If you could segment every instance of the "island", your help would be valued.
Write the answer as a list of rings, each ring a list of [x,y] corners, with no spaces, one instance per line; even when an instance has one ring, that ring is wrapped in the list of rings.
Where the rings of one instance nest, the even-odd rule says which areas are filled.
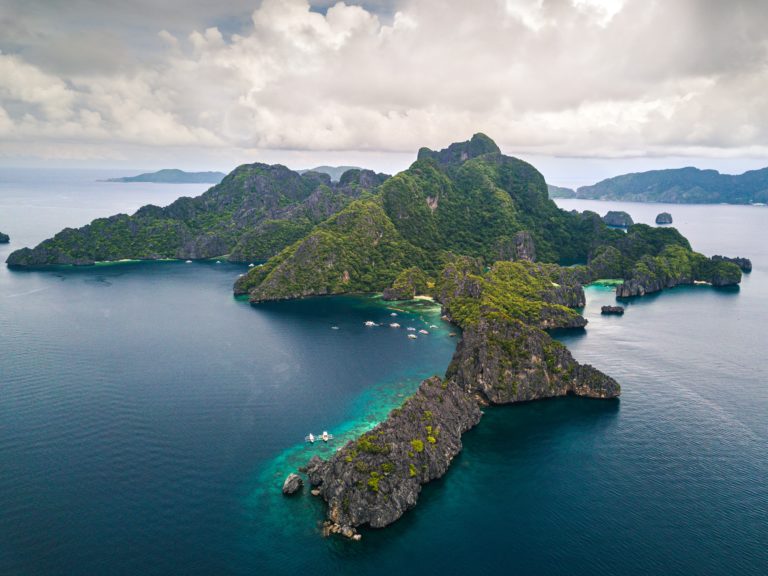
[[[760,204],[768,203],[768,168],[749,171],[739,175],[722,174],[715,170],[702,170],[692,167],[678,169],[656,170],[637,173],[626,174],[603,180],[593,185],[580,187],[576,192],[576,197],[586,199],[629,201],[640,202]]]
[[[601,307],[601,315],[623,315],[625,311],[624,306],[619,306],[605,305]]]
[[[388,301],[430,297],[440,304],[445,318],[462,332],[446,374],[425,379],[416,391],[372,430],[347,443],[326,460],[314,457],[274,489],[299,498],[304,474],[315,496],[327,503],[323,532],[361,539],[360,527],[380,528],[391,524],[416,505],[422,486],[446,473],[462,446],[462,434],[480,423],[484,407],[573,395],[613,402],[622,393],[618,381],[589,365],[580,363],[552,335],[552,330],[584,330],[587,320],[578,312],[586,303],[584,285],[600,279],[618,279],[617,297],[636,297],[679,285],[705,282],[713,286],[733,286],[741,282],[741,266],[724,258],[712,259],[693,251],[687,239],[674,228],[626,223],[626,229],[612,229],[596,212],[564,212],[550,199],[544,178],[531,164],[503,154],[487,135],[479,134],[438,151],[422,147],[411,167],[391,177],[364,170],[347,170],[335,184],[328,175],[310,171],[300,175],[280,165],[249,164],[237,168],[218,185],[196,198],[181,198],[167,207],[145,206],[134,214],[101,219],[79,229],[66,229],[36,247],[14,251],[6,262],[17,268],[94,262],[100,259],[227,256],[235,261],[258,254],[268,258],[234,281],[233,292],[257,306],[264,302],[334,294],[381,293]]]
[[[153,183],[208,183],[217,184],[221,182],[226,175],[220,172],[187,172],[176,169],[163,169],[155,172],[139,174],[135,176],[111,178],[104,181],[109,182],[132,183],[134,182]]]
[[[568,199],[576,197],[576,191],[570,188],[557,186],[549,184],[547,184],[548,194],[549,198],[556,199]]]
[[[657,215],[655,219],[655,223],[659,225],[667,225],[673,223],[672,215],[667,212],[662,212]]]
[[[630,226],[634,223],[632,218],[627,212],[621,211],[608,211],[602,220],[609,226],[622,228],[626,228]]]
[[[0,244],[7,243],[11,242],[10,241],[10,236],[1,232],[0,233]]]
[[[300,174],[304,174],[308,172],[314,172],[329,175],[333,182],[338,182],[344,173],[350,170],[361,170],[361,168],[354,166],[332,166],[322,165],[310,169],[296,170]]]
[[[199,259],[216,258],[248,263],[269,258],[310,232],[314,226],[342,209],[355,199],[369,193],[386,179],[386,175],[358,169],[348,170],[336,184],[327,175],[310,171],[301,175],[283,166],[256,163],[239,166],[220,183],[196,198],[182,197],[163,208],[151,204],[144,206],[132,215],[121,214],[98,219],[79,229],[66,229],[35,247],[14,251],[6,261],[13,267],[35,267],[53,265],[89,265],[98,262],[126,260]]]

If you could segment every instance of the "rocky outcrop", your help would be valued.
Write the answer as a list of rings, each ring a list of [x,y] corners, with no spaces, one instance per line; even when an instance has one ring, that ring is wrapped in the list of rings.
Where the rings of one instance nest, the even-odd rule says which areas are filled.
[[[438,281],[437,292],[447,315],[465,330],[443,381],[437,376],[422,382],[418,392],[370,432],[349,443],[326,462],[314,457],[305,469],[311,483],[328,504],[327,521],[323,533],[355,537],[358,526],[383,527],[393,522],[416,503],[422,484],[442,476],[461,447],[461,435],[480,420],[480,405],[514,403],[570,394],[594,398],[616,398],[621,392],[616,381],[591,366],[578,364],[566,348],[541,328],[583,327],[587,320],[565,305],[584,302],[583,290],[579,281],[584,271],[527,262],[498,262],[484,273],[481,262],[462,256],[445,267]]]
[[[521,231],[516,233],[513,237],[503,237],[498,240],[496,244],[495,255],[495,260],[509,260],[513,261],[520,260],[524,260],[532,262],[536,260],[536,253],[534,240],[529,231]]]
[[[630,226],[634,223],[631,217],[627,212],[621,211],[610,211],[602,218],[606,225],[616,227],[626,228]]]
[[[451,381],[433,377],[422,382],[417,392],[400,407],[392,411],[386,420],[354,441],[350,442],[325,462],[313,457],[306,469],[310,483],[319,489],[319,494],[328,503],[329,532],[340,532],[352,537],[355,527],[366,525],[376,528],[383,527],[395,521],[416,504],[422,485],[445,474],[452,460],[462,448],[461,435],[480,421],[481,412],[476,400]]]
[[[655,223],[661,225],[667,225],[673,223],[672,215],[667,212],[663,212],[656,215]]]
[[[284,495],[292,495],[298,492],[302,488],[303,484],[303,479],[299,475],[295,473],[291,473],[285,480],[281,490]]]
[[[565,346],[554,340],[546,332],[518,321],[504,322],[491,319],[483,319],[475,326],[465,329],[445,377],[453,380],[469,395],[478,395],[492,404],[505,404],[573,394],[595,398],[616,398],[620,393],[620,386],[616,381],[588,365],[581,365],[575,361]]]
[[[512,260],[524,260],[532,262],[536,261],[536,253],[534,240],[530,232],[526,231],[521,231],[516,233],[512,240],[513,245]]]
[[[1,232],[0,233],[0,244],[4,243],[8,243],[10,242],[10,238],[8,235]]]
[[[606,315],[623,315],[625,310],[623,306],[613,306],[607,305],[601,307],[601,314]]]
[[[738,257],[732,258],[719,255],[714,255],[711,259],[716,262],[728,262],[736,264],[743,272],[748,273],[752,271],[752,264],[750,259],[746,258]]]
[[[382,298],[387,301],[406,300],[412,299],[417,295],[426,294],[428,289],[428,277],[419,267],[411,267],[400,273],[391,286],[384,290]]]
[[[629,298],[654,293],[669,288],[673,288],[679,285],[689,285],[695,283],[692,276],[681,275],[676,277],[666,277],[644,276],[627,280],[616,288],[616,298]]]
[[[438,151],[433,151],[423,146],[418,152],[417,160],[421,160],[429,158],[433,159],[439,163],[444,165],[451,164],[459,164],[465,161],[485,154],[494,153],[499,154],[500,150],[494,141],[484,134],[479,133],[472,136],[472,138],[468,141],[451,144],[448,148]]]

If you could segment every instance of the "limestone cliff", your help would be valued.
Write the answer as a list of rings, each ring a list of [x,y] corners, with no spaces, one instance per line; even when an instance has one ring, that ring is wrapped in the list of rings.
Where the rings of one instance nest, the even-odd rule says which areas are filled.
[[[443,475],[461,448],[461,435],[480,421],[481,413],[477,402],[452,381],[442,381],[438,376],[423,381],[417,392],[400,407],[392,411],[386,420],[356,440],[349,443],[325,462],[315,458],[308,465],[307,472],[312,485],[319,487],[320,494],[328,504],[328,521],[342,528],[355,528],[365,524],[378,529],[394,522],[406,511],[415,506],[422,485]]]

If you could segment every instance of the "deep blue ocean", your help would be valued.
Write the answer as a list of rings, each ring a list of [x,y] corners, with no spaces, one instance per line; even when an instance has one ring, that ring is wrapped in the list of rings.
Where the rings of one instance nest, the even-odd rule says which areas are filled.
[[[141,263],[29,272],[0,268],[0,575],[197,574],[360,574],[753,575],[768,575],[768,241],[768,207],[637,204],[563,200],[566,209],[625,209],[638,221],[649,223],[665,209],[698,251],[751,257],[755,268],[738,289],[680,288],[630,302],[623,317],[600,317],[600,305],[615,301],[611,289],[588,287],[587,330],[561,337],[580,361],[589,362],[617,378],[624,389],[620,402],[568,398],[488,409],[479,426],[464,436],[464,449],[445,477],[424,488],[418,506],[386,530],[366,530],[360,543],[320,538],[321,503],[307,495],[287,500],[278,492],[284,476],[315,453],[328,454],[350,437],[374,425],[427,375],[444,373],[457,341],[429,303],[395,312],[402,326],[439,326],[414,342],[402,330],[364,327],[363,321],[389,322],[393,309],[371,296],[321,298],[253,307],[231,296],[231,285],[245,267],[222,263]],[[98,183],[95,179],[125,174],[109,172],[0,170],[0,231],[11,234],[12,244],[0,247],[1,261],[13,249],[38,242],[66,226],[80,226],[94,218],[202,192],[207,186]],[[303,436],[327,429],[338,437],[329,445],[308,447]]]

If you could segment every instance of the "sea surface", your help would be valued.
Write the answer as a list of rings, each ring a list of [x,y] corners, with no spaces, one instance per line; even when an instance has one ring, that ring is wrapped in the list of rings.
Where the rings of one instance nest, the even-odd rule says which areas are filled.
[[[489,573],[577,575],[764,575],[768,573],[768,257],[768,207],[670,205],[561,200],[565,209],[626,210],[638,221],[651,223],[658,211],[671,211],[676,225],[701,253],[751,257],[755,268],[738,289],[680,288],[630,302],[623,317],[600,317],[599,306],[615,301],[611,289],[588,287],[587,330],[561,336],[576,357],[618,378],[624,391],[619,402],[568,398],[488,409],[480,425],[464,436],[464,449],[444,478],[424,488],[418,506],[386,530],[367,530],[359,543],[319,537],[322,504],[307,494],[287,500],[278,492],[284,476],[314,454],[328,455],[347,439],[377,423],[428,375],[444,373],[457,340],[429,302],[398,311],[371,296],[322,298],[258,306],[231,297],[232,282],[247,268],[213,261],[122,264],[40,271],[12,271],[0,266],[0,575],[197,574],[458,574]],[[35,244],[66,226],[79,226],[96,217],[131,211],[148,202],[164,205],[180,195],[199,195],[207,186],[102,183],[94,180],[126,173],[1,170],[0,175],[0,230],[12,236],[11,246],[0,246],[0,260],[17,247]],[[404,326],[437,326],[415,341],[387,324],[395,319]],[[328,445],[306,445],[304,435],[327,430],[337,437]],[[385,325],[367,329],[366,319]]]

